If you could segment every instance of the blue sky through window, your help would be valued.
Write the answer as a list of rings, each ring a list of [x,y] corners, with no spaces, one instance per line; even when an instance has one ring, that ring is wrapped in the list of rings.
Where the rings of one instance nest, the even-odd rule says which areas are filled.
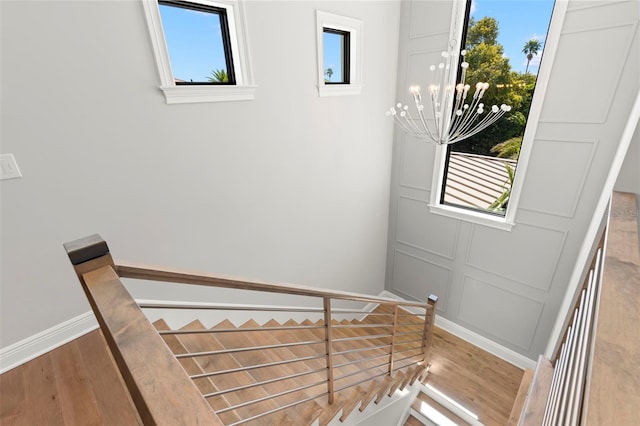
[[[174,78],[188,82],[207,82],[212,70],[219,69],[226,70],[226,65],[220,25],[220,19],[218,14],[198,11],[163,5],[159,5],[161,17]]]
[[[325,80],[331,82],[343,82],[343,77],[342,73],[343,69],[342,46],[344,42],[344,35],[339,34],[323,32],[324,64],[323,68],[325,72]],[[332,70],[330,77],[327,72],[328,68]]]
[[[554,0],[472,0],[471,16],[477,20],[486,16],[495,18],[498,22],[499,33],[498,42],[504,46],[504,55],[509,58],[511,67],[513,71],[524,73],[526,68],[527,59],[522,50],[526,42],[532,38],[536,38],[541,41],[543,48],[549,24],[549,18],[553,10]],[[532,60],[529,66],[529,73],[537,75],[542,50]]]
[[[160,11],[174,77],[183,81],[206,82],[213,69],[226,69],[219,19],[218,15],[169,6],[160,5]],[[509,58],[512,70],[524,73],[526,66],[526,57],[522,52],[523,45],[535,36],[544,44],[554,0],[473,0],[471,15],[477,20],[485,16],[493,17],[498,20],[500,33],[498,39],[503,46],[505,55]],[[323,69],[332,68],[333,72],[330,81],[342,81],[341,58],[341,36],[324,33],[324,60]],[[537,73],[541,52],[530,61],[529,73]]]

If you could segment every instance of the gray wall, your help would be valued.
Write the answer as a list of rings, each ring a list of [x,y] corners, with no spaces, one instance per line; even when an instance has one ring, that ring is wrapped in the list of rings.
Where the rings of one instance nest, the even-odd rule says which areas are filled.
[[[570,1],[540,118],[536,126],[534,142],[514,227],[510,232],[432,214],[428,210],[434,152],[433,146],[396,134],[394,146],[387,277],[387,289],[423,301],[430,292],[440,296],[439,313],[451,321],[532,359],[544,352],[578,254],[606,178],[611,168],[622,131],[640,86],[639,2]],[[449,33],[450,3],[437,1],[407,1],[402,8],[397,94],[401,102],[408,86],[419,83],[420,70],[438,61],[439,52],[445,48]]]
[[[640,195],[640,124],[636,128],[633,138],[627,152],[615,186],[616,191],[631,192]]]
[[[2,182],[1,228],[0,347],[4,347],[90,310],[61,246],[63,242],[98,232],[107,240],[116,258],[281,282],[290,282],[374,294],[383,290],[388,217],[392,124],[383,113],[394,100],[400,4],[396,2],[247,2],[245,6],[251,59],[258,89],[256,101],[212,104],[165,105],[140,0],[120,1],[0,1],[2,48],[1,151],[14,154],[25,177]],[[357,18],[364,22],[364,89],[359,96],[319,98],[317,92],[315,9]],[[196,288],[177,292],[161,286],[152,296],[212,300]],[[143,286],[136,286],[137,296],[151,297]],[[258,303],[262,298],[248,295],[246,301]]]

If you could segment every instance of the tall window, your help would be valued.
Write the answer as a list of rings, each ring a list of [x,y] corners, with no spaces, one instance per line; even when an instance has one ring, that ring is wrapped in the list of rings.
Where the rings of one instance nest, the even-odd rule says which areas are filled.
[[[169,53],[171,67],[176,85],[203,84],[235,84],[235,75],[226,9],[220,7],[177,0],[159,0],[158,3],[166,42]]]
[[[554,0],[523,0],[515,1],[493,0],[468,0],[462,39],[467,52],[465,59],[469,64],[466,79],[471,84],[481,81],[492,84],[483,97],[486,106],[507,104],[512,106],[512,110],[489,128],[466,140],[449,146],[446,157],[440,204],[449,205],[504,216],[508,206],[527,120],[536,84],[537,75],[554,5]]]

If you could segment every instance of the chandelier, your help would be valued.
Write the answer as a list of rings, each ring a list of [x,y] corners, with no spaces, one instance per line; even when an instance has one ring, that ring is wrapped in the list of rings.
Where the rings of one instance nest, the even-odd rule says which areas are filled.
[[[427,141],[442,145],[452,144],[468,138],[478,133],[497,121],[505,113],[511,110],[511,106],[503,104],[499,107],[494,105],[487,109],[482,101],[484,95],[489,86],[488,82],[477,82],[470,100],[471,86],[465,82],[466,74],[469,64],[463,60],[467,50],[460,51],[461,60],[460,67],[460,81],[456,84],[456,73],[452,72],[452,63],[457,58],[454,49],[456,44],[455,40],[450,42],[448,50],[442,52],[443,61],[437,66],[431,65],[429,69],[430,79],[430,84],[428,88],[428,96],[432,114],[426,114],[419,85],[410,87],[415,105],[414,115],[411,114],[409,105],[398,104],[387,111],[386,115],[391,116],[404,132],[418,139]]]

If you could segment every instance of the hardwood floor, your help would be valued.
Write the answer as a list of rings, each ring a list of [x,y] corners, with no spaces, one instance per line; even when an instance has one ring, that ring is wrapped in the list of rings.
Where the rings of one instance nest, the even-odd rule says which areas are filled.
[[[23,425],[133,425],[141,424],[116,370],[99,331],[94,331],[23,365],[0,375],[0,424],[4,426]],[[486,425],[505,425],[524,371],[441,330],[436,328],[432,352],[432,365],[427,383],[444,393],[478,416],[480,421]]]
[[[3,426],[64,425],[136,425],[141,423],[111,358],[100,332],[96,330],[35,359],[0,376],[0,422]]]
[[[431,364],[429,375],[426,384],[430,385],[477,416],[480,422],[487,426],[504,426],[507,422],[523,376],[523,370],[441,329],[436,326],[431,356]]]

